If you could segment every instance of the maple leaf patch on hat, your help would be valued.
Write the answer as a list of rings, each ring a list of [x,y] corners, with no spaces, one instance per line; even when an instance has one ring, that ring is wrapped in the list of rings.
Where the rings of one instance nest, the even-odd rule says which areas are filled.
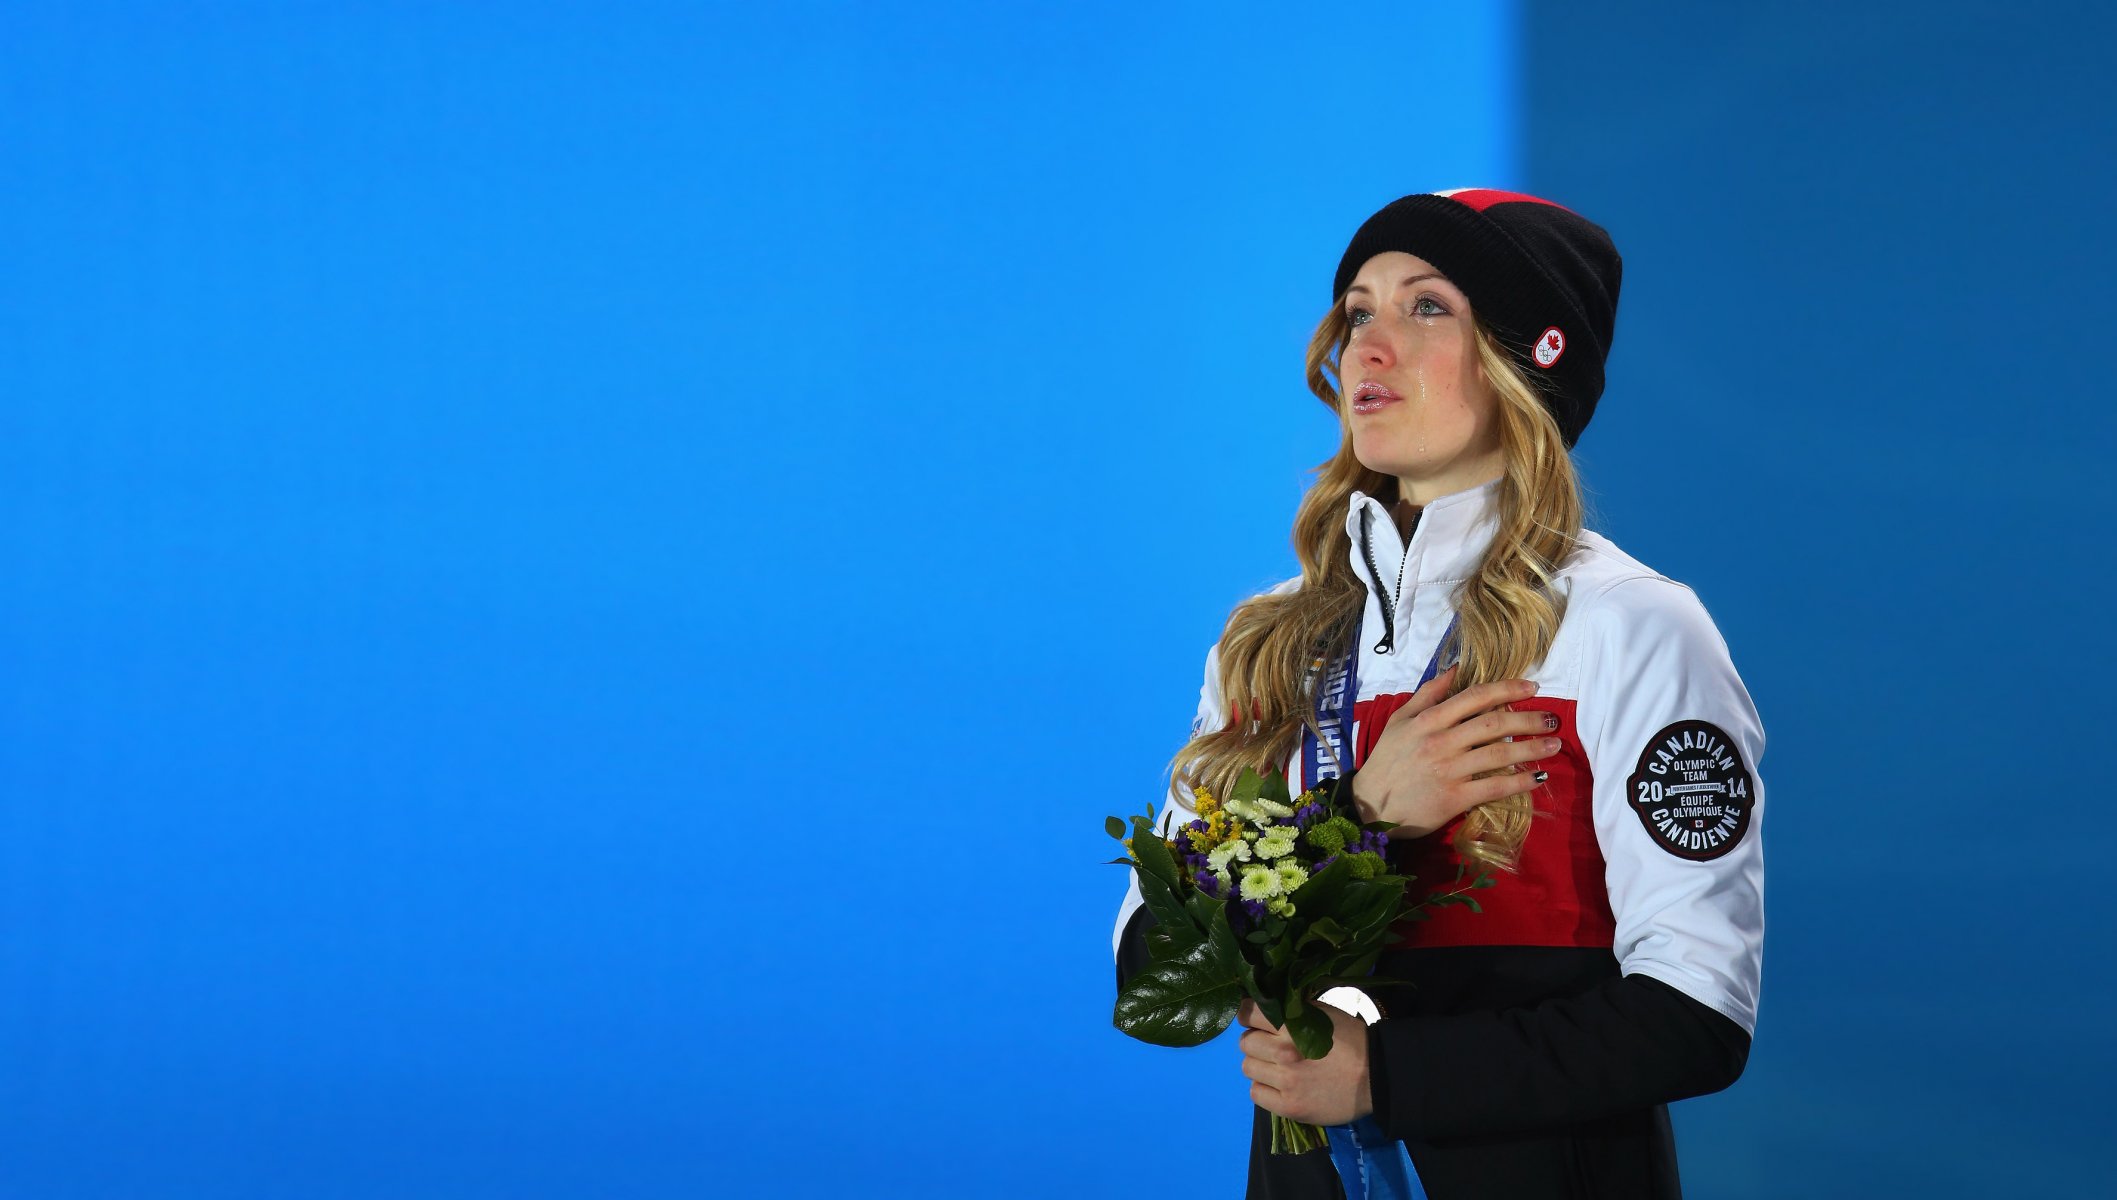
[[[1565,350],[1565,336],[1558,327],[1553,326],[1546,329],[1535,345],[1533,353],[1534,359],[1539,366],[1548,369],[1555,365]]]
[[[1635,771],[1628,777],[1628,800],[1651,838],[1667,852],[1692,861],[1707,861],[1727,855],[1740,841],[1751,824],[1754,805],[1754,781],[1733,739],[1712,722],[1693,719],[1672,723],[1656,733],[1641,752]]]

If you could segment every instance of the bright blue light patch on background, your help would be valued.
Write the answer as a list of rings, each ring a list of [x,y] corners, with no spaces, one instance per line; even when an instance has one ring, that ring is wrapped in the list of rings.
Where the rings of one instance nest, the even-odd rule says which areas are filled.
[[[809,5],[572,8],[13,6],[0,21],[10,184],[0,202],[0,729],[0,972],[0,1192],[38,1196],[1122,1195],[1113,1166],[1174,1094],[1225,1149],[1212,1190],[1239,1187],[1248,1100],[1227,1046],[1181,1055],[1130,1045],[1109,1029],[1108,925],[1122,890],[1100,819],[1154,799],[1158,766],[1184,732],[1203,642],[1253,582],[1285,574],[1289,499],[1335,435],[1300,380],[1300,353],[1343,239],[1366,212],[1400,193],[1509,174],[1506,13],[1313,19],[1221,5],[1039,9]],[[1002,912],[968,910],[961,839],[925,840],[967,824],[1006,868],[977,886]]]

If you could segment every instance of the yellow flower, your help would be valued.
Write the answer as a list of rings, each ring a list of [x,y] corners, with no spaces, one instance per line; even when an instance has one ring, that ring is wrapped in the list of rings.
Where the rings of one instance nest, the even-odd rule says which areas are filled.
[[[1193,808],[1200,816],[1209,817],[1213,814],[1219,812],[1221,807],[1220,802],[1203,786],[1194,788],[1193,795],[1195,803]]]

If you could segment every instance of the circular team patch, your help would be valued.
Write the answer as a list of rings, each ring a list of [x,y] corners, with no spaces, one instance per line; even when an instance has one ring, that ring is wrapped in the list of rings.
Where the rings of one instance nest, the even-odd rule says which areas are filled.
[[[1666,851],[1692,861],[1713,860],[1730,852],[1749,828],[1753,806],[1753,781],[1732,739],[1716,725],[1702,720],[1684,720],[1665,727],[1650,740],[1628,780],[1629,801],[1651,837]]]

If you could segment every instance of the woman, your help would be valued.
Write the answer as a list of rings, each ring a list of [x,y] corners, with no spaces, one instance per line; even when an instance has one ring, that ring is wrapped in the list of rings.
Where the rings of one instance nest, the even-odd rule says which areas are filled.
[[[1345,772],[1365,818],[1397,822],[1390,853],[1418,896],[1490,870],[1480,909],[1448,905],[1399,928],[1405,939],[1378,967],[1369,1020],[1336,1011],[1332,1053],[1310,1062],[1246,1003],[1241,1063],[1255,1102],[1250,1197],[1343,1196],[1331,1154],[1269,1155],[1268,1113],[1331,1126],[1365,1118],[1404,1148],[1431,1198],[1680,1195],[1666,1103],[1728,1087],[1744,1068],[1756,1013],[1762,942],[1761,721],[1699,598],[1582,526],[1579,485],[1568,453],[1595,409],[1613,329],[1622,263],[1605,230],[1559,205],[1515,192],[1462,189],[1404,197],[1379,211],[1355,233],[1333,280],[1334,305],[1308,347],[1307,381],[1341,422],[1341,444],[1301,503],[1293,531],[1302,574],[1238,605],[1208,655],[1194,735],[1176,756],[1162,830],[1189,822],[1192,786],[1224,791],[1245,765],[1284,769],[1296,791]],[[1146,960],[1136,881],[1118,916],[1119,984]],[[1712,470],[1704,463],[1654,481],[1678,486]]]

